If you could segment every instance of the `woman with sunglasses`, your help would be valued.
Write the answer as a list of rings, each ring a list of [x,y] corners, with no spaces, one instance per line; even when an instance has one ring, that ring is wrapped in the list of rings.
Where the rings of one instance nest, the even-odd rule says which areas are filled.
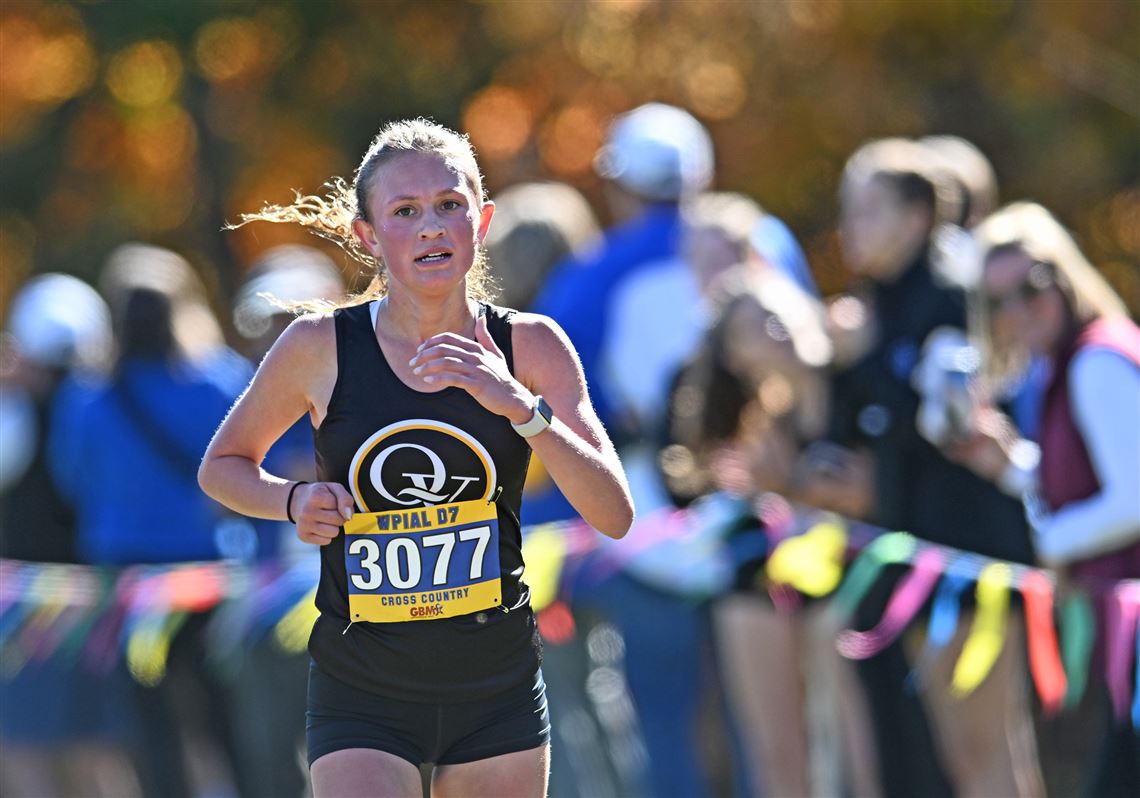
[[[1095,598],[1105,596],[1116,580],[1140,577],[1140,398],[1140,329],[1129,317],[1122,301],[1080,251],[1072,237],[1044,207],[1024,201],[1005,207],[986,219],[975,231],[983,267],[980,290],[987,319],[982,337],[990,351],[991,382],[998,384],[1034,356],[1050,360],[1051,376],[1043,396],[1037,448],[1009,432],[1014,427],[996,410],[977,412],[975,434],[955,456],[1012,492],[1024,492],[1028,498],[1037,555],[1042,563],[1060,570]],[[1140,735],[1115,723],[1101,760],[1110,767],[1097,775],[1093,795],[1140,794]]]

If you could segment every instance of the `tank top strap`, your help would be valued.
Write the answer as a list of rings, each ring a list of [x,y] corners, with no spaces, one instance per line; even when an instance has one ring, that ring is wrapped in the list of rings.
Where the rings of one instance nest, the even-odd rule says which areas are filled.
[[[479,302],[479,313],[485,316],[489,333],[502,352],[511,373],[515,373],[515,367],[513,354],[512,327],[513,321],[517,311],[484,302]]]

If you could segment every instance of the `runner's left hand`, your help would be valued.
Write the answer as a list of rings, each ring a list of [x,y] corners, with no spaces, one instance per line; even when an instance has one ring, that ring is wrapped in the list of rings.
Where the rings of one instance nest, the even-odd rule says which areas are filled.
[[[503,354],[489,334],[484,316],[480,315],[475,322],[475,340],[452,333],[443,333],[426,339],[410,362],[415,375],[431,386],[456,386],[464,389],[484,407],[491,412],[504,416],[514,423],[524,423],[531,418],[534,396],[510,372]]]

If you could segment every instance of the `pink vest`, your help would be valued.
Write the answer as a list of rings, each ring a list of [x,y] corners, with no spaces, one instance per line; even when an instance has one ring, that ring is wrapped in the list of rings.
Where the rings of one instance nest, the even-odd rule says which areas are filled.
[[[1091,346],[1108,349],[1123,355],[1140,370],[1140,327],[1125,318],[1097,319],[1083,328],[1072,344],[1055,362],[1052,376],[1044,397],[1040,430],[1041,461],[1040,466],[1041,495],[1047,506],[1054,512],[1070,503],[1090,497],[1101,489],[1080,432],[1073,417],[1068,385],[1068,373],[1072,360],[1079,351]],[[1076,579],[1097,581],[1140,577],[1140,541],[1124,549],[1074,564],[1070,571]]]

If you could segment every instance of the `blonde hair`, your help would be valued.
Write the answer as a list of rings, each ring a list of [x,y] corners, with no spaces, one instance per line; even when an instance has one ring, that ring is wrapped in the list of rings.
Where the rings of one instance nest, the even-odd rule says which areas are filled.
[[[741,262],[746,258],[750,248],[750,236],[764,215],[761,206],[748,196],[737,192],[705,192],[696,196],[683,210],[684,223],[691,230],[717,232],[739,252]]]
[[[869,141],[858,148],[846,162],[842,177],[842,186],[870,179],[879,179],[888,183],[907,206],[918,203],[929,206],[932,214],[932,229],[946,222],[956,222],[962,215],[962,193],[956,187],[954,177],[931,148],[913,140],[897,137]]]
[[[139,242],[129,242],[119,246],[110,253],[100,279],[100,287],[109,304],[117,328],[117,345],[120,357],[134,344],[144,339],[154,344],[168,333],[173,354],[199,363],[212,356],[225,345],[222,329],[208,301],[205,287],[199,275],[184,257],[168,249]],[[163,297],[169,305],[169,329],[165,331],[153,329],[126,332],[122,329],[130,296],[139,292],[146,292]]]
[[[1072,235],[1047,209],[1037,203],[1022,201],[1005,206],[981,222],[973,232],[980,262],[984,267],[995,254],[1014,250],[1022,252],[1034,261],[1047,264],[1054,270],[1057,285],[1076,323],[1083,325],[1097,318],[1110,317],[1127,317],[1128,313],[1122,300],[1080,250]],[[1025,363],[1025,353],[994,351],[990,321],[986,315],[981,314],[976,334],[986,352],[992,379],[1000,380],[1013,376],[1018,366]]]
[[[299,224],[315,235],[337,244],[353,259],[374,270],[374,276],[365,290],[341,303],[322,301],[278,303],[290,310],[328,311],[332,308],[360,304],[385,296],[387,292],[387,276],[384,264],[365,249],[353,231],[353,222],[358,219],[368,221],[368,196],[378,168],[398,154],[416,152],[437,155],[452,169],[466,179],[477,203],[481,206],[486,200],[482,178],[473,148],[467,136],[423,118],[388,123],[375,136],[355,172],[351,185],[338,176],[325,184],[330,190],[325,196],[295,194],[295,201],[287,206],[267,205],[255,213],[242,214],[240,222],[226,227],[233,229],[255,221]],[[484,251],[480,246],[467,277],[468,294],[477,299],[491,299],[493,292]]]
[[[961,227],[972,227],[971,221],[977,222],[994,212],[998,206],[998,182],[993,166],[980,149],[968,140],[952,135],[932,135],[921,138],[918,143],[930,149],[962,190],[962,201],[957,222]]]

